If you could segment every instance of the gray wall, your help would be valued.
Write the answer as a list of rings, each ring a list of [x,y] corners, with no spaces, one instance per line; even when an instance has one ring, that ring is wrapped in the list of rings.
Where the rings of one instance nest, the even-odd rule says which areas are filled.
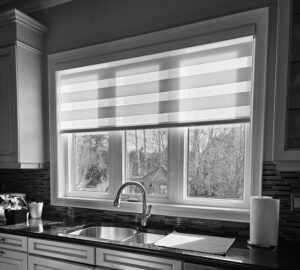
[[[99,43],[150,32],[203,20],[215,17],[265,6],[271,6],[271,19],[274,23],[274,14],[276,11],[276,0],[74,0],[74,1],[64,5],[59,6],[37,13],[31,15],[48,26],[49,30],[47,38],[47,49],[48,53],[52,53]]]

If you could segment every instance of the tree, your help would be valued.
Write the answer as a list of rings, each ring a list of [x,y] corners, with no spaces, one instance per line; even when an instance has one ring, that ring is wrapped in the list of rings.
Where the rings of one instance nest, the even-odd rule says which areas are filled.
[[[204,197],[227,198],[232,198],[241,199],[243,195],[244,173],[245,135],[245,127],[242,125],[208,127],[196,128],[190,129],[189,138],[189,166],[188,170],[189,180],[189,196],[196,197],[202,196]]]
[[[74,174],[76,179],[75,184],[75,190],[82,190],[94,188],[101,189],[99,190],[104,191],[108,189],[108,133],[94,133],[88,134],[73,135],[73,140],[75,148],[74,156],[76,167],[73,168],[73,176]]]

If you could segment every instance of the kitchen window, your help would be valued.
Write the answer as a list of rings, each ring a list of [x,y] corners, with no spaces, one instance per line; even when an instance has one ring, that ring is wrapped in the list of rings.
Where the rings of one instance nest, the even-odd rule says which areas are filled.
[[[154,203],[154,213],[175,215],[182,213],[186,216],[202,213],[206,218],[214,212],[216,218],[229,219],[226,215],[231,215],[235,220],[247,219],[250,195],[259,194],[262,159],[263,119],[264,111],[266,40],[267,26],[267,9],[261,9],[173,29],[57,54],[49,56],[51,142],[52,204],[112,209],[112,201],[119,186],[126,181],[138,181],[144,185],[149,199]],[[132,187],[128,187],[123,197],[132,200],[140,198],[139,191]],[[136,203],[124,203],[124,211],[136,210]]]

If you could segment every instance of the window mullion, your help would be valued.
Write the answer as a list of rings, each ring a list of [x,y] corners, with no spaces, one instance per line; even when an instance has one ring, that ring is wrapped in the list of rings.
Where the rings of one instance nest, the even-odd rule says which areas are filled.
[[[112,200],[115,196],[119,187],[121,186],[122,182],[122,155],[123,157],[122,140],[123,136],[122,135],[123,132],[119,131],[121,132],[109,132],[109,165],[108,163],[109,171],[109,196]]]
[[[182,198],[183,194],[184,172],[185,171],[184,166],[184,128],[170,128],[169,131],[169,159],[170,181],[169,189],[170,195],[169,197],[171,202],[179,203],[181,198]]]

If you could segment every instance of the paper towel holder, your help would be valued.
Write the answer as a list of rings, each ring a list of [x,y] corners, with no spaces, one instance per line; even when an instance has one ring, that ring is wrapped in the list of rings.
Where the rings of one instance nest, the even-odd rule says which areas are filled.
[[[250,240],[249,238],[247,241],[247,245],[251,247],[260,248],[269,249],[273,249],[277,247],[275,246],[263,244],[257,244],[251,241]]]

